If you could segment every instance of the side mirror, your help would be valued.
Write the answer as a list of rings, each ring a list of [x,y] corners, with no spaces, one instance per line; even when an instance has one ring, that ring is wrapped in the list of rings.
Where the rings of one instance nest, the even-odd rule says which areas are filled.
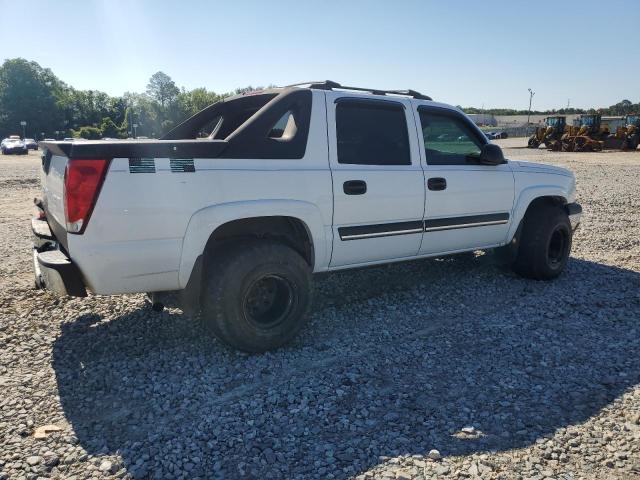
[[[499,146],[491,143],[486,143],[482,148],[480,154],[479,160],[481,164],[490,165],[497,165],[501,164],[506,163],[502,150]]]

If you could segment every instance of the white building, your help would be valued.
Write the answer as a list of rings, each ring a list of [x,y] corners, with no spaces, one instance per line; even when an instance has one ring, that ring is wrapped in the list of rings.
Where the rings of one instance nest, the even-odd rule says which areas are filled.
[[[498,123],[494,115],[490,114],[469,114],[469,116],[476,125],[481,126],[492,126],[494,127],[498,125]]]

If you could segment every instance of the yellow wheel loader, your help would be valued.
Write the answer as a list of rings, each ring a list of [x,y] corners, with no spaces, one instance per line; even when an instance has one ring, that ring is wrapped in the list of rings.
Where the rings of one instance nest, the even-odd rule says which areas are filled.
[[[573,126],[568,128],[566,133],[561,137],[561,151],[568,151],[585,152],[588,151],[602,151],[605,141],[610,135],[608,127],[601,127],[601,114],[585,114],[580,116],[579,127]]]
[[[550,116],[545,119],[545,123],[542,127],[537,127],[535,133],[529,138],[527,147],[532,148],[537,148],[542,145],[551,150],[560,150],[561,146],[560,139],[565,134],[566,126],[566,116]]]

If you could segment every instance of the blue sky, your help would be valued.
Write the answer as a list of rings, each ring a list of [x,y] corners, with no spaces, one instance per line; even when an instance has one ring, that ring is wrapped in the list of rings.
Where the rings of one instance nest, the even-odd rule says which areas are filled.
[[[448,103],[471,106],[527,108],[529,87],[536,91],[533,109],[561,108],[569,102],[576,107],[607,106],[625,98],[640,102],[640,4],[637,0],[577,1],[400,1],[255,1],[83,0],[0,0],[2,14],[21,12],[25,15],[19,22],[15,17],[0,26],[0,58],[25,57],[52,69],[62,80],[79,89],[99,89],[115,96],[127,91],[143,92],[150,76],[159,69],[170,75],[178,85],[189,89],[202,86],[220,93],[245,85],[287,84],[305,80],[331,79],[345,84],[381,88],[413,88]]]

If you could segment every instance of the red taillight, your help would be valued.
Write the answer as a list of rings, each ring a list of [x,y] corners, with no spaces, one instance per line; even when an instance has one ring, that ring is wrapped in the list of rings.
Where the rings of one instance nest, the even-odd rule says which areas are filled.
[[[67,231],[71,233],[82,233],[86,227],[93,208],[96,201],[108,167],[109,161],[105,159],[71,159],[66,166],[64,185],[64,194],[66,225]]]

